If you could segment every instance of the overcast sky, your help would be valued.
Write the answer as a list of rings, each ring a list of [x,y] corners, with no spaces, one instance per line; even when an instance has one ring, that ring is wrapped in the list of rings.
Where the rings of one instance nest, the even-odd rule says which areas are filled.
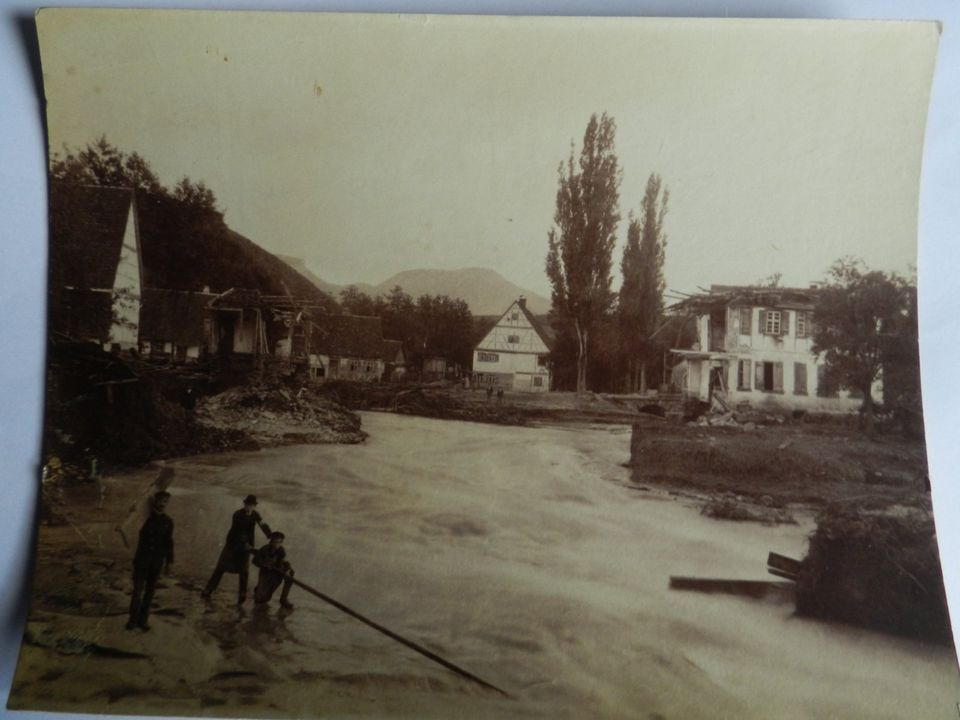
[[[648,174],[658,172],[671,191],[665,276],[670,289],[688,291],[714,283],[747,283],[780,271],[787,285],[806,285],[843,254],[861,256],[874,268],[907,272],[916,257],[917,203],[923,132],[938,32],[930,23],[422,17],[233,13],[159,13],[73,10],[42,13],[39,21],[51,148],[80,146],[104,133],[113,144],[146,157],[167,185],[185,174],[214,188],[231,226],[271,251],[303,257],[317,274],[331,282],[379,282],[401,269],[489,267],[530,290],[548,294],[544,260],[557,183],[556,167],[582,135],[590,113],[606,111],[617,121],[617,152],[623,168],[621,241],[629,209],[638,207]]]

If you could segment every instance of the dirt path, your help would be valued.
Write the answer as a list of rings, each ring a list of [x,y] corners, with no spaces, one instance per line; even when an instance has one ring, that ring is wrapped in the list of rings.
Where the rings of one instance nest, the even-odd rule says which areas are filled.
[[[767,551],[802,556],[810,522],[775,527],[711,520],[669,494],[628,489],[629,428],[516,428],[368,413],[362,419],[370,439],[358,446],[299,446],[178,461],[171,514],[177,519],[178,581],[159,591],[155,633],[125,633],[122,619],[55,605],[51,583],[41,579],[29,629],[34,635],[16,679],[16,704],[53,709],[96,709],[114,712],[271,716],[630,718],[953,718],[960,689],[953,655],[945,649],[793,617],[789,603],[669,591],[670,574],[764,580]],[[239,612],[231,607],[236,579],[228,575],[210,607],[199,601],[195,589],[213,566],[232,511],[247,492],[258,493],[264,518],[286,533],[289,556],[302,579],[511,692],[510,701],[485,692],[300,592],[293,614]],[[86,562],[114,559],[117,565],[102,568],[104,604],[123,605],[126,586],[124,550],[108,532]],[[41,537],[43,557],[54,558],[68,543],[69,527]],[[101,514],[108,516],[132,481],[115,477],[108,486]],[[147,657],[97,656],[89,644]],[[79,529],[90,534],[96,513],[86,510]],[[79,577],[76,588],[95,582]]]

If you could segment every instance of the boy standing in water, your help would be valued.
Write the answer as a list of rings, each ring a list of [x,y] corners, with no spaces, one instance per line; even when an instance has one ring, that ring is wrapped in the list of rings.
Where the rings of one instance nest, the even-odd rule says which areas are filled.
[[[269,538],[272,532],[256,510],[257,497],[249,494],[243,501],[243,507],[233,514],[231,526],[215,569],[202,594],[203,598],[209,598],[218,585],[224,573],[237,573],[239,577],[238,605],[242,605],[246,599],[249,568],[249,557],[254,548],[256,527],[259,526]]]
[[[278,586],[283,583],[280,599],[281,608],[290,609],[294,606],[288,601],[288,595],[293,583],[292,578],[294,572],[289,563],[285,559],[285,551],[282,546],[285,538],[284,534],[280,532],[272,532],[269,543],[255,552],[253,556],[253,563],[260,569],[257,585],[254,590],[254,600],[257,605],[264,605],[268,603]]]

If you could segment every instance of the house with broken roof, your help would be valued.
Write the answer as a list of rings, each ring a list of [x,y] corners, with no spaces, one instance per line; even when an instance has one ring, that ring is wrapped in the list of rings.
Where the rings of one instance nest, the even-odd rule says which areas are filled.
[[[209,303],[210,321],[210,332],[216,352],[223,359],[238,367],[260,365],[272,361],[306,365],[311,354],[312,322],[324,311],[320,307],[289,295],[268,295],[254,289],[232,288],[215,296]]]
[[[77,339],[93,341],[108,350],[125,351],[138,347],[143,270],[135,195],[131,189],[99,186],[81,186],[52,183],[50,198],[50,277],[49,294],[51,331]]]
[[[550,390],[551,374],[548,358],[549,352],[549,335],[527,306],[525,297],[521,296],[513,301],[474,349],[472,381],[475,386],[484,387],[490,386],[523,391],[544,392]]]
[[[676,304],[673,309],[696,322],[696,341],[693,347],[670,350],[679,361],[673,371],[674,382],[686,396],[720,404],[731,409],[749,407],[835,411],[856,410],[862,402],[854,393],[831,385],[826,377],[824,359],[813,352],[814,305],[817,288],[766,288],[714,285],[707,292],[691,296]],[[873,395],[880,397],[881,389],[878,382]]]
[[[380,317],[349,315],[317,315],[311,321],[309,366],[311,377],[317,381],[342,380],[379,382],[384,375],[384,342]]]
[[[207,292],[190,292],[143,287],[142,294],[139,329],[139,349],[142,357],[154,360],[167,360],[173,362],[194,362],[217,350],[217,337],[214,331],[213,315],[210,305],[219,295]]]

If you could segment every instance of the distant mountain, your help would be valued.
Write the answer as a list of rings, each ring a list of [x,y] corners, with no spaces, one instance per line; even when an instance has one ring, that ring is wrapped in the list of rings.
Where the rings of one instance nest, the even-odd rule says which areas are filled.
[[[283,261],[298,273],[313,283],[318,288],[336,298],[340,291],[346,286],[339,286],[324,280],[312,272],[308,267],[303,259],[275,253],[275,257]]]
[[[522,295],[526,297],[528,307],[535,315],[543,315],[550,311],[550,301],[543,296],[512,283],[495,271],[487,268],[464,268],[455,270],[418,269],[402,271],[375,286],[356,282],[357,289],[372,296],[385,294],[398,285],[408,294],[415,298],[424,294],[436,295],[440,294],[460,298],[466,301],[474,315],[498,315],[505,311],[512,301]],[[346,285],[338,286],[325,281],[307,269],[303,260],[282,256],[278,256],[324,291],[336,297]]]

